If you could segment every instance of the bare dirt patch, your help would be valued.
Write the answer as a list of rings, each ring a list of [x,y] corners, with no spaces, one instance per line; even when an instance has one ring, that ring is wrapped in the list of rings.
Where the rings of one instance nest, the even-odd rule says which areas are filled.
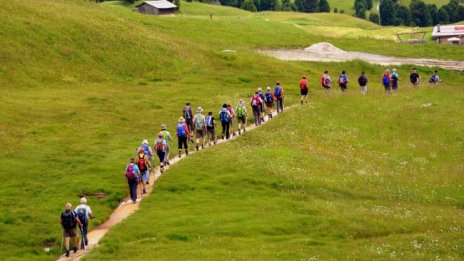
[[[329,43],[322,42],[314,44],[309,47],[304,49],[288,50],[259,50],[260,53],[275,57],[282,60],[291,61],[303,61],[326,62],[342,62],[356,60],[361,60],[372,64],[376,64],[384,66],[399,65],[404,65],[409,64],[419,66],[434,67],[438,67],[451,70],[464,71],[464,62],[460,61],[454,61],[434,59],[418,58],[408,58],[396,57],[372,54],[360,52],[345,51],[340,49]]]

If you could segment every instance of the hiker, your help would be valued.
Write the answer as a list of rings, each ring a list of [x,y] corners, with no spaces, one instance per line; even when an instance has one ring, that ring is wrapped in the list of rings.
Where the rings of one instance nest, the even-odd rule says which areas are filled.
[[[215,128],[215,119],[212,115],[212,112],[208,112],[208,116],[206,118],[206,127],[207,133],[208,145],[210,145],[210,143],[212,140],[215,145],[217,141],[216,137]]]
[[[145,154],[143,147],[136,156],[136,163],[141,175],[139,182],[142,184],[142,189],[143,187],[142,193],[144,194],[148,193],[146,191],[146,187],[149,183],[149,169],[151,169],[151,163],[148,159],[148,158]]]
[[[391,94],[391,81],[390,70],[388,69],[386,69],[382,77],[381,81],[384,87],[386,95],[387,94]]]
[[[391,85],[393,94],[397,95],[396,94],[398,89],[399,73],[398,75],[396,68],[394,68],[392,69],[391,78]]]
[[[307,78],[306,76],[302,76],[302,78],[299,83],[301,97],[300,100],[301,105],[303,105],[303,103],[307,103],[308,89],[308,83]]]
[[[245,105],[243,99],[240,99],[238,104],[236,108],[238,132],[239,136],[241,134],[241,130],[243,130],[244,133],[246,130],[247,111],[247,110]]]
[[[139,153],[142,148],[144,149],[144,154],[147,156],[149,161],[151,162],[152,160],[153,152],[150,146],[148,145],[149,143],[147,139],[145,139],[142,141],[142,145],[137,149],[137,153]]]
[[[277,112],[278,114],[283,112],[283,103],[284,95],[283,88],[280,83],[280,82],[277,81],[274,90],[274,95],[276,102]]]
[[[87,199],[83,196],[80,200],[81,204],[76,207],[75,212],[76,213],[78,218],[82,225],[82,236],[81,249],[86,248],[84,247],[88,245],[88,240],[87,236],[88,230],[88,223],[89,219],[94,219],[95,217],[92,212],[90,207],[87,204]]]
[[[264,102],[265,96],[263,92],[262,93],[262,88],[258,88],[258,95],[260,98],[262,102],[261,101],[260,108],[260,121],[263,122],[265,121],[264,118],[265,105]]]
[[[203,150],[204,146],[204,137],[206,129],[206,127],[205,116],[202,114],[203,110],[201,107],[197,107],[197,114],[195,115],[193,120],[194,124],[195,131],[196,147],[197,152],[199,150],[200,140],[201,142],[201,147]]]
[[[235,135],[235,128],[233,124],[236,114],[235,116],[235,112],[230,102],[227,102],[227,109],[230,115],[230,125],[229,129],[232,130],[229,132],[231,132],[234,137]]]
[[[413,85],[416,89],[419,83],[420,78],[418,73],[417,72],[416,68],[415,67],[410,75],[410,81]]]
[[[180,117],[176,128],[176,135],[178,138],[178,155],[180,159],[181,155],[182,147],[186,148],[185,149],[185,154],[188,155],[188,148],[187,139],[192,136],[187,125],[185,122],[185,119],[182,117]]]
[[[192,132],[193,128],[193,112],[192,110],[189,102],[187,102],[186,105],[183,110],[183,117],[185,120],[185,122],[189,130],[189,132]]]
[[[270,87],[268,86],[266,89],[265,97],[264,101],[265,101],[266,108],[267,106],[268,119],[270,119],[274,116],[272,116],[274,101],[274,96],[273,92],[272,92]]]
[[[439,84],[440,80],[440,78],[436,69],[430,78],[429,81],[429,82],[431,85],[435,85]]]
[[[325,89],[325,93],[328,94],[330,91],[332,82],[333,82],[327,70],[326,70],[322,76],[321,77],[321,86]]]
[[[135,205],[137,198],[137,192],[138,180],[140,176],[140,172],[139,169],[135,163],[135,159],[131,158],[129,163],[126,167],[126,171],[125,176],[128,182],[129,190],[131,199]]]
[[[347,91],[348,77],[345,72],[345,70],[343,70],[341,74],[342,75],[339,75],[338,79],[338,83],[340,87],[342,92],[346,92]]]
[[[258,92],[254,92],[256,93],[251,97],[250,102],[252,109],[253,113],[253,117],[255,126],[261,125],[260,116],[260,108],[262,101],[258,94]]]
[[[165,165],[170,165],[169,159],[170,157],[170,151],[172,139],[172,137],[170,133],[167,129],[167,125],[163,124],[161,126],[161,133],[163,133],[163,138],[165,141],[166,142],[165,147],[165,154],[164,161]]]
[[[154,145],[154,149],[156,152],[158,156],[160,163],[160,172],[163,173],[164,171],[164,167],[166,151],[166,142],[163,138],[164,135],[163,132],[159,132],[161,133],[158,133],[158,138],[155,142]]]
[[[362,95],[366,95],[367,93],[367,87],[368,79],[365,75],[365,73],[366,72],[362,71],[360,77],[358,79],[359,87],[360,85]]]
[[[223,140],[225,136],[227,140],[230,136],[229,130],[230,126],[230,121],[231,117],[229,112],[227,109],[227,104],[223,104],[222,108],[219,112],[219,119],[221,123],[222,127],[222,138]]]
[[[61,212],[60,222],[62,226],[63,230],[63,236],[65,243],[66,258],[67,257],[69,257],[70,253],[70,238],[71,240],[72,238],[74,254],[75,252],[76,254],[78,245],[77,238],[76,228],[78,224],[82,228],[82,224],[78,218],[76,213],[72,210],[72,204],[70,203],[66,203],[65,207],[65,211]]]

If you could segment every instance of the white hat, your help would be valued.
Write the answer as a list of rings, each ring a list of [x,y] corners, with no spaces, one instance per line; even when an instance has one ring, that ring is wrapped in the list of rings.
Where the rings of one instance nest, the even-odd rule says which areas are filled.
[[[80,200],[81,205],[82,204],[86,204],[87,203],[87,199],[84,197],[83,196]]]
[[[269,91],[270,90],[272,89],[268,86],[268,87],[265,89]]]
[[[144,139],[142,142],[142,144],[149,144],[147,139]]]
[[[262,88],[260,87],[259,86],[258,91],[262,91]]]
[[[200,113],[204,110],[200,107],[198,107],[197,112]]]

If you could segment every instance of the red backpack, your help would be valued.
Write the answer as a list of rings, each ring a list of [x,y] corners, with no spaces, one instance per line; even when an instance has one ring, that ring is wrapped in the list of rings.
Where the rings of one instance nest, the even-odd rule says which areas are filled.
[[[157,140],[155,146],[155,150],[158,151],[163,151],[163,141],[161,140]]]
[[[146,168],[145,155],[143,153],[139,153],[138,155],[138,159],[137,163],[139,170],[144,171],[142,170],[146,170]],[[141,156],[142,154],[142,158]]]

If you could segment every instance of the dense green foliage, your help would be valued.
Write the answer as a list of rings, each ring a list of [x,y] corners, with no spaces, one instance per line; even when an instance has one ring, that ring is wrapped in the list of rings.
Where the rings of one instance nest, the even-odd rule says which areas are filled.
[[[326,12],[330,13],[330,6],[327,0],[319,0],[319,12]]]
[[[295,0],[294,2],[296,7],[298,11],[309,13],[318,12],[319,2],[319,0]]]
[[[381,25],[392,25],[394,24],[395,16],[395,5],[393,1],[391,0],[382,0],[380,4],[380,9],[379,7],[380,15],[380,21]]]

